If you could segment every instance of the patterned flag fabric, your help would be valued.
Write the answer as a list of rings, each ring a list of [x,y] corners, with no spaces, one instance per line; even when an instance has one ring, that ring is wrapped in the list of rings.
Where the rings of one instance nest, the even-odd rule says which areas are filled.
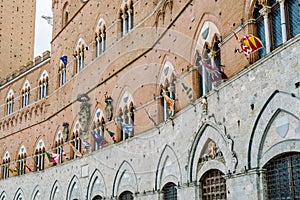
[[[238,37],[235,32],[234,34],[235,38],[240,41],[241,45],[241,48],[247,58],[250,54],[251,54],[257,51],[262,48],[263,48],[263,45],[261,41],[258,37],[254,36],[251,34],[249,34],[245,36],[240,39]]]
[[[62,151],[62,155],[67,159],[65,160],[69,160],[69,159],[67,155],[63,149],[60,151]]]
[[[157,127],[157,124],[153,118],[150,114],[151,113],[148,113],[146,109],[144,109],[145,113],[146,113],[148,118],[151,120],[155,127],[156,125]]]
[[[59,164],[60,162],[60,155],[58,154],[52,153],[51,151],[51,153],[47,151],[45,152],[50,162],[53,162]]]
[[[8,166],[8,170],[14,175],[18,175],[18,169],[14,168],[10,166]]]
[[[68,61],[67,56],[64,56],[60,57],[60,59],[61,63],[65,66],[67,66]]]
[[[121,122],[121,126],[124,131],[125,129],[126,134],[127,132],[128,134],[133,132],[134,126],[131,124],[127,124],[123,122]]]
[[[93,134],[95,141],[98,145],[99,146],[103,146],[108,143],[104,138],[103,136],[99,134],[94,131]]]
[[[182,82],[181,83],[181,84],[183,88],[186,93],[186,94],[191,101],[193,97],[193,95],[192,88],[187,86]]]
[[[228,79],[228,78],[225,73],[220,70],[216,67],[215,67],[210,64],[204,62],[200,62],[201,65],[209,72],[211,80],[213,81],[211,82],[216,82],[216,81]]]
[[[163,88],[162,87],[163,93],[164,94],[162,94],[166,102],[169,104],[168,109],[169,114],[172,115],[174,112],[174,108],[175,100],[174,100],[168,96]]]
[[[33,170],[26,164],[23,165],[31,172]]]

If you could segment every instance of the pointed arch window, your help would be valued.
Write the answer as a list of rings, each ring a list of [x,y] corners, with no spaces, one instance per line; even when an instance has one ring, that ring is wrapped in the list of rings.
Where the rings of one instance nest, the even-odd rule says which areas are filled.
[[[36,163],[35,167],[36,171],[39,171],[44,170],[45,154],[45,146],[43,140],[39,140],[39,141],[36,147],[35,154],[35,165]]]
[[[22,145],[19,151],[18,158],[18,163],[19,175],[22,175],[26,173],[25,164],[26,166],[26,159],[27,155],[26,154],[26,150],[24,146]]]
[[[300,19],[299,6],[299,2],[296,0],[285,0],[285,5],[286,11],[285,15],[288,22],[287,24],[288,28],[288,39],[289,39],[296,36],[296,35],[300,33]]]
[[[268,0],[267,4],[262,6],[257,3],[253,15],[256,20],[256,27],[258,36],[262,41],[265,47],[265,53],[263,49],[258,52],[260,57],[261,57],[280,46],[284,42],[300,33],[300,18],[299,7],[298,9],[299,4],[298,0]]]
[[[68,2],[66,2],[63,8],[62,15],[62,27],[66,26],[69,20],[69,15],[68,6]]]
[[[100,109],[98,109],[95,114],[93,124],[93,129],[94,133],[96,133],[103,137],[104,137],[104,128],[105,122],[104,118],[103,113]],[[101,148],[102,146],[101,141],[99,145],[99,141],[97,142],[94,138],[94,150],[97,150]]]
[[[24,108],[28,106],[29,105],[30,89],[30,85],[28,81],[25,81],[25,82],[22,89],[22,108]]]
[[[134,136],[134,107],[133,102],[130,102],[129,107],[127,106],[129,105],[125,105],[123,109],[120,108],[119,113],[119,120],[121,128],[121,140],[125,140],[129,138]]]
[[[77,151],[81,153],[81,140],[79,136],[79,131],[74,131],[76,132],[73,132],[72,144]],[[74,152],[73,151],[74,155],[73,153],[73,159],[77,158],[79,156]]]
[[[84,49],[83,47],[79,49],[77,53],[76,51],[76,73],[79,73],[84,67]]]
[[[64,143],[63,135],[61,131],[60,130],[57,134],[56,140],[55,142],[55,146],[56,154],[59,154],[60,158],[59,156],[59,163],[62,163],[63,161],[63,141]]]
[[[66,82],[66,78],[67,72],[66,68],[67,62],[67,56],[62,56],[60,59],[59,72],[58,70],[59,78],[59,86],[63,86]]]
[[[200,179],[202,195],[201,193],[202,199],[226,199],[226,180],[222,177],[224,177],[224,174],[220,171],[216,169],[212,169],[214,170],[210,170],[204,174],[204,176]]]
[[[133,193],[129,191],[124,191],[126,192],[122,192],[119,197],[119,200],[133,200],[134,198],[133,197]]]
[[[171,182],[168,183],[164,186],[162,190],[163,196],[163,200],[177,200],[177,189],[175,184]]]
[[[40,99],[46,98],[46,97],[48,94],[48,81],[49,79],[48,74],[45,70],[40,78],[39,83],[40,93],[39,97],[40,95]]]
[[[6,102],[7,104],[7,115],[9,115],[13,113],[14,99],[14,93],[11,89],[8,94]]]
[[[265,30],[264,19],[263,15],[260,14],[260,10],[262,9],[262,6],[257,3],[259,2],[256,2],[255,9],[253,15],[253,16],[256,21],[256,31],[258,38],[260,38],[261,41],[264,47],[266,46],[265,34]],[[266,48],[262,48],[258,50],[258,54],[259,58],[261,58],[266,55]]]
[[[106,29],[104,20],[101,18],[98,23],[97,29],[99,30],[96,33],[95,41],[96,43],[96,57],[100,56],[105,50],[106,48]]]
[[[300,185],[300,153],[294,153],[287,153],[279,155],[275,157],[267,163],[264,167],[266,169],[266,173],[267,191],[268,199],[289,199],[293,200],[300,199],[300,189],[299,191]]]
[[[6,151],[3,158],[3,162],[2,164],[3,168],[2,172],[3,176],[3,179],[5,179],[9,178],[9,171],[8,167],[10,166],[10,155],[8,151]]]
[[[127,3],[124,7],[120,13],[121,29],[122,36],[124,36],[133,29],[134,25],[134,10],[132,1],[129,1],[129,6]]]

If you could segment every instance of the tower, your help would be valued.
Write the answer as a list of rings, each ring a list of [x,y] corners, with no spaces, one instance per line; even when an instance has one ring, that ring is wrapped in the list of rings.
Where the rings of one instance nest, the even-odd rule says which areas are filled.
[[[34,36],[36,4],[36,0],[24,1],[18,1],[15,0],[11,1],[1,1],[0,20],[0,77],[3,78],[12,73],[27,62],[33,59],[34,49]]]

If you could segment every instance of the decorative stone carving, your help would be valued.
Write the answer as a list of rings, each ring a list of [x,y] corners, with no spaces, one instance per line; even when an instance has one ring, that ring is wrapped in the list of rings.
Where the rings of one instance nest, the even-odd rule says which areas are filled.
[[[66,142],[68,140],[69,128],[69,123],[65,122],[61,125],[64,127],[63,132],[63,140]]]
[[[201,102],[202,106],[202,112],[206,115],[208,110],[208,106],[207,99],[208,98],[204,97]]]
[[[88,102],[90,99],[87,94],[79,94],[77,98],[77,101],[81,102],[79,114],[79,122],[81,126],[82,130],[81,129],[80,137],[84,145],[86,150],[90,153],[91,151],[91,146],[88,142],[89,138],[89,133],[90,117],[90,106],[91,106]]]
[[[105,98],[106,107],[105,108],[105,114],[108,121],[111,121],[113,116],[113,111],[112,100],[113,99],[109,96]]]

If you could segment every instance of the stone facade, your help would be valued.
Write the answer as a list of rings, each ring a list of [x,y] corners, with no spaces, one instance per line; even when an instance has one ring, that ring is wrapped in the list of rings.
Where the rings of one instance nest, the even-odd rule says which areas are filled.
[[[203,177],[212,169],[219,171],[226,184],[225,194],[227,199],[268,199],[265,165],[276,156],[291,152],[300,152],[300,93],[299,89],[300,63],[298,47],[300,43],[299,34],[289,40],[260,59],[253,53],[248,59],[233,50],[240,47],[232,33],[233,28],[240,36],[251,31],[255,28],[251,18],[255,5],[254,1],[232,1],[225,5],[218,1],[212,1],[206,4],[201,1],[142,1],[105,2],[91,0],[87,1],[53,1],[54,22],[51,58],[45,57],[15,78],[1,85],[0,100],[2,107],[0,126],[1,146],[0,155],[10,154],[10,166],[16,166],[22,147],[26,149],[26,164],[34,171],[21,175],[5,177],[4,171],[7,161],[1,163],[0,199],[83,199],[96,199],[97,194],[106,199],[119,199],[123,192],[130,191],[135,199],[165,199],[164,188],[168,183],[174,183],[178,199],[203,199]],[[216,39],[220,39],[221,58],[223,69],[229,79],[214,86],[204,94],[199,83],[201,72],[197,69],[198,55],[203,53],[207,47],[213,51]],[[116,143],[110,143],[97,150],[93,145],[95,140],[90,132],[101,116],[105,122],[105,128],[115,133]],[[61,146],[72,160],[66,160],[64,156],[61,164],[54,164],[45,159],[45,169],[38,171],[36,160],[40,140],[42,149],[55,152]],[[174,95],[176,111],[173,117],[165,117],[166,109],[160,87],[173,84],[175,91]],[[134,126],[134,136],[126,139],[119,124],[120,117],[125,121],[124,114],[127,108],[135,116],[130,119]],[[124,35],[120,15],[129,8],[133,8],[134,24]],[[98,31],[103,31],[103,22],[106,29],[106,49],[100,56],[96,54]],[[23,107],[22,89],[27,79],[30,84],[30,102],[28,106]],[[66,82],[61,84],[61,69],[60,58],[63,54],[68,56],[68,62],[66,66]],[[7,114],[7,97],[11,90],[14,94],[14,108],[12,113]],[[76,158],[70,144],[76,145],[77,137],[81,140],[81,152],[85,155]],[[61,135],[64,131],[63,123],[68,123],[70,129],[65,141],[61,142]],[[48,88],[46,98],[41,98],[41,83],[46,80]],[[109,96],[112,100],[112,118],[107,117],[107,100]],[[78,58],[83,51],[84,65],[78,71]],[[183,84],[193,89],[191,100]],[[151,114],[154,122],[149,119],[145,110]],[[240,23],[242,17],[246,23]]]

